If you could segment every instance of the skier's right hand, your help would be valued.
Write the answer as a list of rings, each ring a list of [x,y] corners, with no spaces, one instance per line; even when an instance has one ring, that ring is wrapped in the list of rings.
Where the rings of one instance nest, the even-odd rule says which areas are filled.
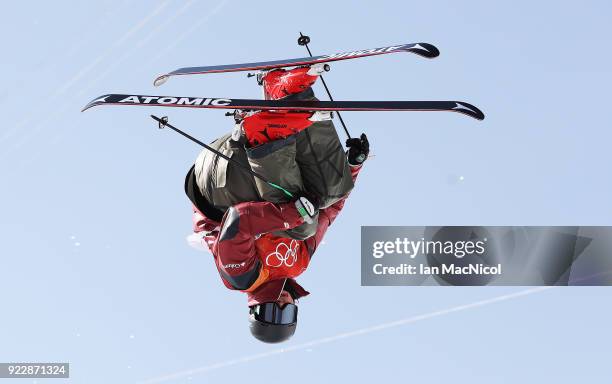
[[[369,142],[365,133],[362,133],[360,138],[353,138],[347,139],[346,144],[348,149],[347,154],[348,161],[350,165],[356,166],[360,165],[367,159],[369,152]]]
[[[318,209],[316,203],[313,198],[309,198],[302,194],[303,195],[299,195],[295,202],[295,205],[298,212],[302,217],[306,223],[311,224],[313,223],[314,217],[318,214]]]

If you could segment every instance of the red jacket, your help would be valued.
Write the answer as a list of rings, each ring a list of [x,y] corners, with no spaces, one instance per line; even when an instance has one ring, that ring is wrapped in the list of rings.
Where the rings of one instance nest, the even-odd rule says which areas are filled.
[[[346,196],[328,208],[319,211],[318,227],[314,236],[302,241],[275,236],[271,232],[297,227],[304,222],[295,207],[294,203],[275,204],[268,202],[246,202],[230,207],[223,217],[221,223],[207,217],[195,207],[193,216],[194,232],[203,234],[203,240],[214,255],[216,265],[223,282],[228,289],[240,290],[248,293],[248,304],[253,305],[258,303],[276,301],[285,284],[285,289],[292,293],[295,299],[310,294],[293,279],[305,271],[313,254],[322,240],[327,230],[344,206]],[[361,167],[351,167],[351,174],[354,182]]]

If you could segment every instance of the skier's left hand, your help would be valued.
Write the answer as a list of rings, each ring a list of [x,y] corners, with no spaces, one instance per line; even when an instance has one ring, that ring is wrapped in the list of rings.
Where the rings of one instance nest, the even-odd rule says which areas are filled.
[[[317,215],[318,211],[317,205],[314,198],[310,197],[306,197],[306,194],[301,194],[295,201],[295,206],[298,212],[302,217],[306,223],[311,224],[314,222],[313,218]]]
[[[359,138],[355,138],[347,139],[346,144],[348,149],[347,154],[349,164],[355,166],[360,165],[367,159],[369,152],[369,142],[366,135],[363,132]]]

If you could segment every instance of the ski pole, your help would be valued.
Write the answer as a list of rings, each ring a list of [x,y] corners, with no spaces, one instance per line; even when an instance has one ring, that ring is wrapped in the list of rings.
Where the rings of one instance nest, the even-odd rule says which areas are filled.
[[[310,41],[310,36],[304,35],[300,32],[300,36],[298,39],[298,45],[305,46],[308,52],[310,57],[313,57],[308,45]],[[345,131],[348,139],[352,138],[343,120],[339,111],[336,111],[339,119]],[[330,91],[322,75],[319,75],[322,83],[327,93],[330,100],[334,101]]]
[[[267,179],[243,164],[221,153],[208,145],[177,128],[170,124],[167,116],[160,118],[154,115],[150,115],[153,119],[157,121],[159,125],[159,129],[163,129],[167,127],[205,148],[235,165],[254,176],[266,183],[272,187],[277,189],[281,191],[290,198],[294,198],[293,194],[287,190],[280,186],[267,180]]]

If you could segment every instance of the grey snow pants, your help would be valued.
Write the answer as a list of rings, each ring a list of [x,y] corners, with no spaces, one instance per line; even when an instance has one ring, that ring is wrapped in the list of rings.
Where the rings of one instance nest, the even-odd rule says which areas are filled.
[[[243,140],[234,141],[229,133],[214,141],[211,146],[227,156],[247,166],[271,182],[279,185],[294,194],[305,193],[317,200],[320,209],[328,207],[339,200],[352,190],[353,183],[345,153],[332,121],[314,122],[310,127],[298,133],[281,140],[272,141],[252,148],[246,148]],[[196,159],[194,171],[198,188],[204,197],[213,205],[223,211],[235,204],[247,201],[269,201],[275,203],[288,202],[289,198],[281,191],[269,185],[208,150],[203,150]],[[317,220],[311,225],[306,224],[288,231],[281,231],[278,235],[299,239],[308,238],[316,232]]]

